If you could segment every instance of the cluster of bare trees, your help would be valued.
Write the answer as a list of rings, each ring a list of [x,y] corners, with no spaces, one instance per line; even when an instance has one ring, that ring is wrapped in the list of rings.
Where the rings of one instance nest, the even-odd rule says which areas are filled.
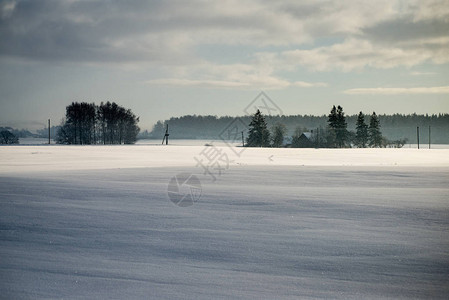
[[[78,102],[74,102],[70,105],[66,107],[66,117],[58,131],[56,138],[57,143],[64,144],[132,144],[136,142],[138,134],[140,130],[137,124],[139,120],[130,109],[126,109],[113,102],[108,102],[97,105],[94,103]]]

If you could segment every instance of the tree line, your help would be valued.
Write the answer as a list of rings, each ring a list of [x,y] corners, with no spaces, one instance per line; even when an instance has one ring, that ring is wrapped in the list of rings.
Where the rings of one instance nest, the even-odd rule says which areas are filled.
[[[356,132],[347,130],[348,125],[342,106],[333,106],[327,120],[328,126],[325,128],[319,128],[314,132],[305,132],[299,126],[289,140],[286,136],[287,129],[285,125],[279,122],[274,125],[270,132],[265,118],[259,110],[253,115],[249,126],[248,135],[246,142],[246,147],[317,147],[340,148],[355,147],[361,148],[372,147],[384,147],[389,146],[401,147],[405,144],[405,140],[392,142],[383,137],[381,132],[379,119],[374,111],[370,117],[369,126],[365,121],[365,116],[361,111],[358,116],[356,123]]]
[[[416,114],[392,114],[394,115],[377,114],[378,121],[382,126],[382,136],[386,139],[392,141],[403,141],[407,139],[409,143],[416,143],[416,127],[425,128],[432,127],[432,142],[439,144],[449,144],[449,114],[420,115]],[[221,117],[213,116],[187,115],[186,116],[174,117],[164,121],[158,121],[151,131],[145,131],[140,134],[140,138],[149,138],[162,139],[165,132],[165,125],[168,123],[171,129],[170,137],[174,139],[216,139],[222,135],[223,131],[237,117],[225,116]],[[320,146],[326,147],[324,137],[325,132],[328,126],[328,115],[317,116],[309,115],[299,115],[279,116],[267,115],[265,118],[267,124],[267,128],[272,129],[275,125],[279,123],[284,125],[286,131],[285,135],[290,137],[299,135],[304,132],[313,132],[317,137]],[[345,116],[349,133],[349,138],[353,138],[353,133],[355,133],[357,121],[359,114],[353,115]],[[241,120],[242,125],[238,124],[238,132],[243,131],[247,137],[248,124],[252,121],[252,116],[242,116],[237,118]],[[368,126],[371,115],[364,113],[364,117]]]
[[[105,103],[101,102],[99,106],[94,103],[80,102],[74,102],[66,107],[66,115],[56,133],[56,142],[60,144],[79,144],[83,145],[96,144],[132,144],[136,142],[140,129],[137,124],[139,121],[139,117],[135,116],[133,112],[113,102],[108,102]]]

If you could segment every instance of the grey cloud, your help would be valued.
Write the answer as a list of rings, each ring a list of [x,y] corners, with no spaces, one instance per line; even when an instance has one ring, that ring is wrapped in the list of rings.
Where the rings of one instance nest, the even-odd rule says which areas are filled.
[[[444,20],[432,20],[416,22],[411,21],[409,18],[400,18],[402,19],[391,20],[363,30],[363,35],[368,39],[383,43],[396,44],[405,41],[409,41],[441,37],[447,37],[449,32],[449,22],[445,22]]]
[[[100,61],[172,61],[189,54],[192,48],[203,43],[218,44],[249,44],[258,46],[282,44],[296,44],[304,39],[300,25],[291,23],[296,22],[292,16],[278,11],[274,11],[261,2],[256,1],[228,3],[201,1],[146,1],[142,0],[124,1],[57,1],[53,0],[31,1],[22,0],[17,2],[15,9],[8,16],[0,18],[0,55],[19,57],[36,60],[59,60],[95,62]]]
[[[394,11],[395,4],[388,0],[370,1],[284,1],[280,2],[262,1],[243,1],[231,0],[227,2],[198,1],[148,1],[144,0],[114,1],[47,0],[33,1],[27,0],[13,1],[2,1],[3,8],[0,20],[0,55],[40,61],[57,61],[122,63],[159,62],[165,65],[180,63],[185,64],[198,59],[195,49],[205,44],[226,45],[250,45],[255,48],[266,46],[297,46],[306,42],[310,43],[319,37],[337,36],[342,39],[355,38],[368,41],[375,46],[379,44],[384,48],[390,46],[406,50],[418,45],[401,45],[397,43],[424,38],[448,36],[449,28],[444,16],[433,19],[423,18],[416,21],[413,12]],[[445,46],[419,43],[420,47],[431,47],[436,48]]]
[[[150,3],[143,1],[101,1],[76,1],[71,4],[66,1],[19,1],[11,16],[0,19],[0,53],[4,56],[16,56],[39,60],[97,61],[124,61],[157,60],[170,51],[165,42],[170,38],[163,38],[160,28],[164,26],[158,23],[157,17],[152,19],[151,15],[157,14],[160,9],[158,2]],[[159,33],[155,36],[151,37],[153,32]],[[146,35],[150,35],[149,39]]]

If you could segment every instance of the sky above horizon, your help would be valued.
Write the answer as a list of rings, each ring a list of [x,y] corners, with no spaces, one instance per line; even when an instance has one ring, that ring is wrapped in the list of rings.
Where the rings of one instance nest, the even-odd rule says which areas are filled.
[[[261,91],[265,92],[286,115],[303,114],[323,115],[328,113],[334,104],[343,106],[346,114],[364,113],[449,113],[449,0],[403,1],[384,0],[370,1],[244,1],[158,1],[136,0],[125,1],[49,0],[32,1],[18,0],[0,1],[0,126],[35,129],[44,127],[49,117],[56,126],[65,115],[65,107],[73,101],[99,102],[112,100],[140,115],[140,128],[149,130],[156,121],[184,115],[245,115],[245,109]]]

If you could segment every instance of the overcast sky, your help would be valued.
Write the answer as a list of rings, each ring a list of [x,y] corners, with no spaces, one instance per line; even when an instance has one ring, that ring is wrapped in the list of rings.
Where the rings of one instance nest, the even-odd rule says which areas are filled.
[[[140,117],[142,129],[149,129],[156,120],[188,114],[243,115],[243,110],[263,89],[286,114],[327,114],[333,104],[341,104],[348,115],[361,111],[368,113],[449,113],[449,0],[385,1],[309,1],[305,0],[279,1],[158,1],[138,0],[116,1],[58,0],[0,1],[0,125],[34,128],[42,128],[49,117],[57,124],[65,113],[65,107],[73,101],[100,102],[110,100],[132,109]]]

